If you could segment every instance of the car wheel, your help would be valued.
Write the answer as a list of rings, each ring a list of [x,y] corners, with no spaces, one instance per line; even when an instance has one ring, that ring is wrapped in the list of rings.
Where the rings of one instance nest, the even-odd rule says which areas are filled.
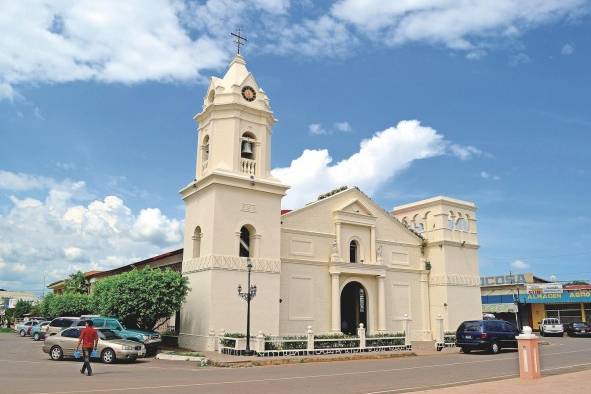
[[[39,341],[40,339],[40,335],[39,333],[35,333],[33,336],[33,340],[35,341]]]
[[[50,358],[55,361],[58,361],[63,359],[63,351],[61,347],[56,345],[57,346],[53,346],[50,350]]]
[[[19,334],[21,337],[25,337],[26,333],[24,330],[20,330]]]
[[[496,354],[500,351],[500,345],[496,342],[492,342],[490,349],[491,353]]]
[[[461,349],[464,354],[466,354],[470,353],[472,349],[466,347],[462,347]]]
[[[110,364],[114,362],[116,360],[116,356],[114,351],[112,349],[108,348],[104,350],[103,351],[101,355],[101,361],[106,364]]]

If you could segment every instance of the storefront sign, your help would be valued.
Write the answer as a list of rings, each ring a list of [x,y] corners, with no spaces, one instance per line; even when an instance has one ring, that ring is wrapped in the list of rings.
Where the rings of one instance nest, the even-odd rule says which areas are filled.
[[[591,303],[591,290],[586,290],[566,291],[566,290],[558,294],[535,294],[537,293],[529,294],[520,294],[519,300],[521,303],[540,304],[569,303]]]
[[[481,287],[490,286],[498,286],[516,284],[523,284],[526,282],[524,274],[517,274],[515,275],[511,275],[489,276],[480,278],[481,283]]]
[[[563,288],[561,283],[537,283],[535,284],[527,284],[526,289],[528,295],[540,295],[559,294],[563,294]]]
[[[500,313],[509,312],[513,313],[517,312],[517,307],[515,304],[511,303],[499,303],[497,304],[483,304],[482,307],[483,313]]]

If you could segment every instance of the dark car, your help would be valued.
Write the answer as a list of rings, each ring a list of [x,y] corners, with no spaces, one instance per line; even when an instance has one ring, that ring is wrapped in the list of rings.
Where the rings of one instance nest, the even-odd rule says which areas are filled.
[[[565,332],[570,336],[591,336],[591,325],[587,323],[578,321],[580,322],[574,322],[567,324],[565,324]]]
[[[517,348],[517,341],[515,337],[519,335],[519,331],[511,324],[502,320],[475,320],[473,321],[466,321],[461,324],[456,332],[456,345],[461,348],[464,353],[468,353],[473,350],[486,350],[496,354],[503,348]]]

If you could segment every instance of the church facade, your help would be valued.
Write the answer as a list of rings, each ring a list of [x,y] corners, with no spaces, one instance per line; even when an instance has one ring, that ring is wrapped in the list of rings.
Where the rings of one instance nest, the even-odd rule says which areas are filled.
[[[274,118],[267,95],[258,85],[242,57],[237,54],[223,78],[212,77],[203,102],[203,109],[195,118],[198,126],[195,180],[180,191],[186,207],[184,249],[182,272],[188,278],[191,289],[181,311],[180,346],[198,350],[206,349],[211,332],[246,332],[246,304],[237,294],[237,285],[246,286],[246,264],[252,263],[252,280],[258,291],[251,305],[251,333],[263,332],[268,335],[302,335],[310,325],[316,333],[355,333],[361,322],[372,333],[402,331],[404,319],[409,321],[409,335],[412,340],[431,340],[435,338],[437,319],[442,316],[446,330],[454,330],[464,320],[481,318],[476,211],[474,203],[440,196],[398,207],[388,213],[356,187],[338,189],[297,210],[281,211],[281,201],[289,187],[271,176],[271,141]]]

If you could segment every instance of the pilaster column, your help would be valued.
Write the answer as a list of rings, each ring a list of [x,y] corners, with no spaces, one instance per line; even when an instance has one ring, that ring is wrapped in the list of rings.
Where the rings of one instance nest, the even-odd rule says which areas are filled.
[[[386,307],[385,284],[385,276],[377,276],[378,284],[378,331],[386,331]]]
[[[331,273],[331,280],[332,286],[331,291],[332,295],[331,300],[331,332],[341,332],[340,321],[340,282],[338,273]]]
[[[342,249],[342,245],[341,244],[342,240],[341,233],[341,224],[340,222],[336,222],[335,225],[335,230],[337,246],[337,253],[340,259],[341,257],[342,259],[342,252],[341,254]]]
[[[370,230],[370,263],[372,264],[376,264],[377,260],[376,251],[376,227],[371,225]]]

